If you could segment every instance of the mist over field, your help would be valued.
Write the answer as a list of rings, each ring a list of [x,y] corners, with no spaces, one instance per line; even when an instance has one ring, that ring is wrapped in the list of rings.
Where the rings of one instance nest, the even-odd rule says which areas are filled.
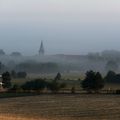
[[[100,53],[91,53],[84,55],[67,55],[63,54],[49,55],[41,55],[27,56],[21,55],[23,54],[18,52],[14,52],[10,55],[5,53],[3,54],[2,55],[3,50],[0,50],[0,54],[1,70],[3,72],[7,70],[12,71],[12,70],[21,71],[25,71],[29,73],[55,73],[59,72],[64,73],[84,73],[87,71],[91,70],[98,71],[102,73],[106,73],[107,71],[112,70],[118,72],[120,71],[120,67],[119,69],[120,63],[120,53],[119,51],[109,50],[107,52],[107,50]]]

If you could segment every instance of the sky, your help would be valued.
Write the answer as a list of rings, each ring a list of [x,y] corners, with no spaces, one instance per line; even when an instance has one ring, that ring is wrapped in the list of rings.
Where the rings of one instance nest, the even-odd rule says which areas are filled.
[[[5,52],[9,54],[13,51],[18,51],[23,53],[26,55],[32,55],[37,54],[40,46],[41,40],[43,40],[46,54],[86,54],[90,52],[99,52],[105,50],[120,50],[120,0],[0,0],[0,49],[4,49]]]

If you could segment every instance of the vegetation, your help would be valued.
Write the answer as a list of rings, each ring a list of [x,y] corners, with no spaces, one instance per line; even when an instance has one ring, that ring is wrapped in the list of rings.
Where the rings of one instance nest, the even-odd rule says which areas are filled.
[[[8,88],[8,90],[11,86],[11,76],[9,72],[5,72],[2,74],[2,78],[3,88]]]
[[[86,74],[86,76],[84,80],[82,81],[81,85],[83,89],[89,93],[95,92],[96,93],[100,91],[98,90],[101,90],[104,86],[104,81],[100,73],[98,71],[97,73],[92,71],[88,71]]]
[[[95,72],[91,70],[86,73],[86,76],[81,79],[77,79],[75,80],[69,79],[65,80],[61,75],[61,73],[57,73],[57,75],[51,79],[49,78],[46,79],[43,77],[36,79],[34,78],[30,79],[29,77],[25,78],[27,74],[26,72],[20,72],[12,71],[11,74],[9,72],[5,72],[2,74],[2,78],[3,88],[8,89],[12,92],[30,92],[28,93],[34,92],[39,93],[43,92],[44,93],[49,93],[51,90],[51,93],[73,93],[71,94],[78,93],[85,93],[86,90],[88,94],[89,93],[99,93],[99,92],[103,93],[119,93],[119,87],[113,88],[114,92],[112,91],[111,87],[108,87],[108,86],[104,88],[105,84],[108,85],[108,84],[112,84],[113,86],[113,83],[116,84],[120,83],[120,74],[116,74],[115,72],[111,71],[109,71],[103,79],[102,75],[98,72]],[[107,91],[105,92],[104,91],[105,89]],[[12,80],[11,82],[11,78],[12,76]],[[81,83],[81,88],[80,86]],[[102,90],[103,89],[103,92]],[[109,89],[109,92],[108,91]]]
[[[23,55],[19,52],[13,52],[12,51],[11,56],[18,57],[22,56]]]
[[[105,77],[105,81],[108,83],[120,83],[120,74],[117,74],[113,71],[109,71]]]
[[[13,70],[12,69],[11,74],[12,78],[26,78],[27,77],[27,73],[26,72],[22,72],[21,70],[21,72],[17,72]]]
[[[55,81],[60,80],[61,80],[61,74],[59,73],[58,72],[55,78]]]
[[[21,71],[25,70],[23,71],[25,71],[34,73],[39,71],[41,73],[50,73],[58,71],[59,68],[57,64],[55,63],[50,62],[46,63],[42,63],[32,62],[27,61],[29,62],[24,62],[17,65],[15,69]]]
[[[66,87],[66,84],[64,83],[59,83],[58,81],[54,80],[53,81],[48,83],[48,86],[47,86],[49,90],[53,93],[58,93],[61,89]]]
[[[0,56],[2,56],[6,54],[3,49],[0,49]]]
[[[25,90],[29,90],[40,91],[44,90],[45,86],[46,88],[46,84],[45,80],[41,79],[37,79],[35,80],[26,82],[26,83],[22,85],[22,89]]]

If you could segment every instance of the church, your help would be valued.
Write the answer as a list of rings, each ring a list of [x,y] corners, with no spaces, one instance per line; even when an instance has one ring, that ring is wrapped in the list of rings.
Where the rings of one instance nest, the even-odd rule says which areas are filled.
[[[45,52],[44,48],[43,41],[41,41],[40,49],[39,50],[39,54],[40,56],[44,56]]]

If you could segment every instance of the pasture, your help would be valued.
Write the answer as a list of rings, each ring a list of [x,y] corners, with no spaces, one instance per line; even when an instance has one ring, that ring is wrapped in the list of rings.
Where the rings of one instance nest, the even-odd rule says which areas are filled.
[[[120,118],[120,96],[118,95],[110,95],[96,94],[91,95],[85,94],[78,94],[74,95],[70,94],[59,94],[53,95],[55,94],[47,95],[43,94],[45,95],[33,96],[26,97],[10,98],[1,98],[0,101],[0,119],[5,120],[15,120],[61,120],[114,120],[119,120]]]

